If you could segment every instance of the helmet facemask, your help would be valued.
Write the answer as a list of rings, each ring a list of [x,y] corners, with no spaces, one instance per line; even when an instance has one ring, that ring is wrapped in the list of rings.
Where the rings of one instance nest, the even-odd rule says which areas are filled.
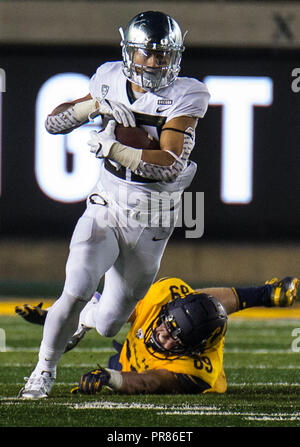
[[[165,313],[167,306],[165,305],[162,309],[158,316],[153,320],[147,329],[145,333],[144,339],[145,345],[149,353],[153,356],[159,359],[163,359],[174,360],[178,358],[187,354],[188,347],[184,346],[178,337],[178,333],[180,332],[180,328],[176,328],[176,322],[171,318],[173,317],[168,317]],[[156,329],[163,323],[169,334],[177,343],[172,349],[167,350],[162,346],[157,337]]]
[[[129,43],[124,45],[122,50],[123,58],[123,73],[129,81],[139,86],[144,90],[149,91],[155,91],[170,85],[175,81],[180,71],[181,56],[182,52],[178,50],[161,49],[161,50],[145,48],[141,46],[132,45]],[[147,54],[151,54],[152,53],[156,60],[156,67],[151,67],[146,65]],[[136,63],[135,60],[143,52],[145,52],[145,63]]]

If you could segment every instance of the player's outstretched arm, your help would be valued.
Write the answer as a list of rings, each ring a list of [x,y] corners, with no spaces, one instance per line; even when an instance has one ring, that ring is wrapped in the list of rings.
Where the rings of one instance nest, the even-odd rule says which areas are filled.
[[[182,390],[176,376],[173,372],[163,369],[159,370],[153,370],[143,371],[142,373],[132,372],[122,372],[122,385],[119,391],[128,394],[167,394],[178,393],[182,392]]]
[[[209,288],[197,289],[196,292],[203,293],[214,296],[222,305],[226,311],[228,315],[232,313],[237,312],[239,309],[239,302],[237,297],[232,288],[222,287],[211,287],[213,288]]]
[[[99,368],[89,372],[81,377],[77,386],[71,390],[72,394],[76,393],[89,394],[95,394],[101,391],[104,385],[116,391],[125,394],[169,394],[182,392],[179,381],[177,379],[175,373],[169,371],[164,369],[143,371],[142,373],[132,372],[123,372],[112,370],[107,368],[103,368],[99,366]]]

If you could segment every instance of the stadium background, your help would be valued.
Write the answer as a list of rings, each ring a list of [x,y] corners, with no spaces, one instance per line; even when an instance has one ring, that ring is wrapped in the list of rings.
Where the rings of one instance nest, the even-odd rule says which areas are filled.
[[[159,276],[181,275],[186,281],[196,284],[240,284],[259,283],[276,275],[298,275],[300,262],[300,234],[299,123],[300,94],[292,90],[293,70],[300,65],[300,5],[295,2],[232,2],[222,1],[198,2],[82,1],[0,1],[0,66],[5,72],[5,90],[2,94],[0,170],[0,297],[44,294],[54,296],[60,292],[72,229],[85,206],[83,200],[72,203],[60,202],[46,195],[40,188],[35,174],[36,102],[40,87],[51,77],[59,73],[73,72],[91,76],[100,63],[120,58],[118,27],[125,25],[132,16],[143,10],[160,10],[173,16],[188,33],[181,74],[202,79],[208,76],[234,76],[267,77],[273,80],[273,97],[270,106],[253,108],[253,177],[252,198],[249,203],[224,203],[221,198],[221,164],[223,107],[212,105],[197,131],[197,144],[191,157],[199,164],[198,174],[190,189],[194,192],[204,192],[204,234],[200,239],[186,238],[184,228],[177,228],[164,256]],[[72,171],[74,156],[66,149],[66,170]],[[238,120],[235,125],[238,132],[241,125]]]

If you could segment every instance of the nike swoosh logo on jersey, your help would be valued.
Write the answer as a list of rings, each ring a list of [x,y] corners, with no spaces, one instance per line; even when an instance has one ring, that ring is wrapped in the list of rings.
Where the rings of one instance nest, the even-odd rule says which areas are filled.
[[[156,112],[157,113],[161,113],[169,109],[169,107],[157,107]]]
[[[160,241],[166,239],[164,238],[159,238],[153,237],[152,240],[155,241]]]

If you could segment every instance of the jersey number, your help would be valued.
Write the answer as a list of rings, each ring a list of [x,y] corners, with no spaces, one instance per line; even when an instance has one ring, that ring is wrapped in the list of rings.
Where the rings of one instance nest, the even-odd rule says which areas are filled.
[[[204,368],[206,372],[210,373],[213,371],[213,367],[210,359],[206,356],[202,356],[197,359],[194,360],[194,367],[199,370],[201,370]]]
[[[186,295],[190,293],[190,290],[184,285],[180,285],[180,287],[179,287],[175,285],[171,285],[169,289],[170,291],[172,300],[174,300],[178,298],[182,298],[182,295],[186,296]]]

